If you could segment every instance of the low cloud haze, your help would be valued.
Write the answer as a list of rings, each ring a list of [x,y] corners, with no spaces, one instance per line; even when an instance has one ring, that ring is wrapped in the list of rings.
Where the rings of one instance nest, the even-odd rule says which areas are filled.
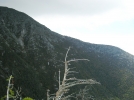
[[[36,16],[37,14],[42,15],[60,15],[79,15],[83,14],[86,15],[90,15],[100,13],[102,13],[119,6],[119,0],[1,0],[1,5],[11,7],[21,11],[23,11],[33,16]]]

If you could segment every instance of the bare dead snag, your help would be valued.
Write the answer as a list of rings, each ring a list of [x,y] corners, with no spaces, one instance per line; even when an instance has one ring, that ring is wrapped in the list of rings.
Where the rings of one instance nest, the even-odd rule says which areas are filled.
[[[69,47],[66,53],[65,58],[65,63],[64,61],[65,65],[65,70],[62,82],[61,84],[60,79],[60,70],[59,73],[59,88],[57,92],[56,91],[56,95],[54,99],[55,100],[66,100],[71,97],[73,96],[71,95],[69,95],[65,96],[66,92],[67,94],[70,89],[70,87],[77,85],[84,84],[100,84],[100,83],[94,80],[90,79],[78,79],[74,77],[68,78],[66,77],[70,75],[69,74],[77,73],[75,72],[77,71],[72,71],[70,67],[69,69],[68,65],[71,63],[69,62],[80,61],[90,61],[87,59],[79,59],[67,60],[68,54],[69,50],[70,52],[70,47]]]

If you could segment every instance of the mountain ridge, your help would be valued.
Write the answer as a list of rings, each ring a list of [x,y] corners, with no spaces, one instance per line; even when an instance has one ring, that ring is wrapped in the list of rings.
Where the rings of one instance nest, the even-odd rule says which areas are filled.
[[[67,57],[71,59],[76,58],[85,58],[90,60],[90,63],[84,62],[80,62],[72,63],[72,66],[77,66],[76,70],[80,74],[75,76],[82,78],[94,78],[102,84],[99,86],[92,86],[91,91],[90,90],[91,95],[95,96],[96,100],[109,100],[112,98],[119,100],[133,100],[134,98],[133,94],[134,80],[133,75],[134,77],[134,56],[118,48],[113,46],[93,44],[80,41],[80,40],[65,36],[63,36],[57,33],[52,31],[48,28],[40,24],[36,21],[25,14],[9,8],[5,7],[0,7],[0,78],[0,89],[2,90],[0,93],[2,97],[5,93],[6,85],[6,78],[12,74],[15,78],[15,87],[21,86],[23,92],[22,96],[29,96],[38,99],[46,98],[46,90],[49,89],[51,90],[51,93],[55,93],[58,84],[56,82],[54,76],[58,75],[58,71],[60,68],[62,72],[61,75],[63,75],[64,69],[64,65],[62,62],[64,58],[67,48],[71,46],[71,49],[69,53],[69,57]],[[75,87],[72,91],[76,90]]]

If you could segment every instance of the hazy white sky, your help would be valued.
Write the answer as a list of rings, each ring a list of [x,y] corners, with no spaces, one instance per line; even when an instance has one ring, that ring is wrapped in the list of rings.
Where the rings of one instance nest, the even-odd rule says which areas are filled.
[[[116,46],[134,55],[134,44],[133,46],[134,40],[134,0],[0,0],[0,6],[5,6],[10,7],[23,12],[29,15],[52,30],[60,34],[70,36],[87,42],[99,44],[106,44]]]

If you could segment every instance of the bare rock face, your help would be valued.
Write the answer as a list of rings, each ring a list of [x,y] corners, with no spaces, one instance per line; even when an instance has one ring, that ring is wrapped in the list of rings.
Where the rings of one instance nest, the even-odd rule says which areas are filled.
[[[58,83],[56,82],[56,78],[58,74],[58,70],[61,69],[61,75],[63,75],[64,69],[64,62],[63,64],[65,54],[69,45],[71,48],[68,59],[81,58],[85,58],[90,60],[90,62],[85,62],[73,63],[72,66],[76,67],[76,71],[80,73],[75,76],[82,78],[94,78],[102,84],[99,86],[95,86],[90,88],[90,94],[94,96],[98,100],[105,100],[103,99],[109,100],[113,98],[115,100],[133,100],[134,98],[133,94],[134,82],[134,56],[129,54],[126,52],[116,47],[105,45],[100,45],[88,43],[83,42],[79,40],[73,38],[60,35],[52,31],[46,27],[37,22],[33,19],[27,15],[21,12],[19,12],[13,9],[4,7],[0,7],[0,98],[6,94],[6,88],[7,84],[6,80],[10,75],[14,75],[14,87],[22,87],[22,96],[27,96],[32,97],[36,99],[46,99],[46,89],[50,89],[52,93],[55,93]],[[79,90],[75,86],[72,91]]]

